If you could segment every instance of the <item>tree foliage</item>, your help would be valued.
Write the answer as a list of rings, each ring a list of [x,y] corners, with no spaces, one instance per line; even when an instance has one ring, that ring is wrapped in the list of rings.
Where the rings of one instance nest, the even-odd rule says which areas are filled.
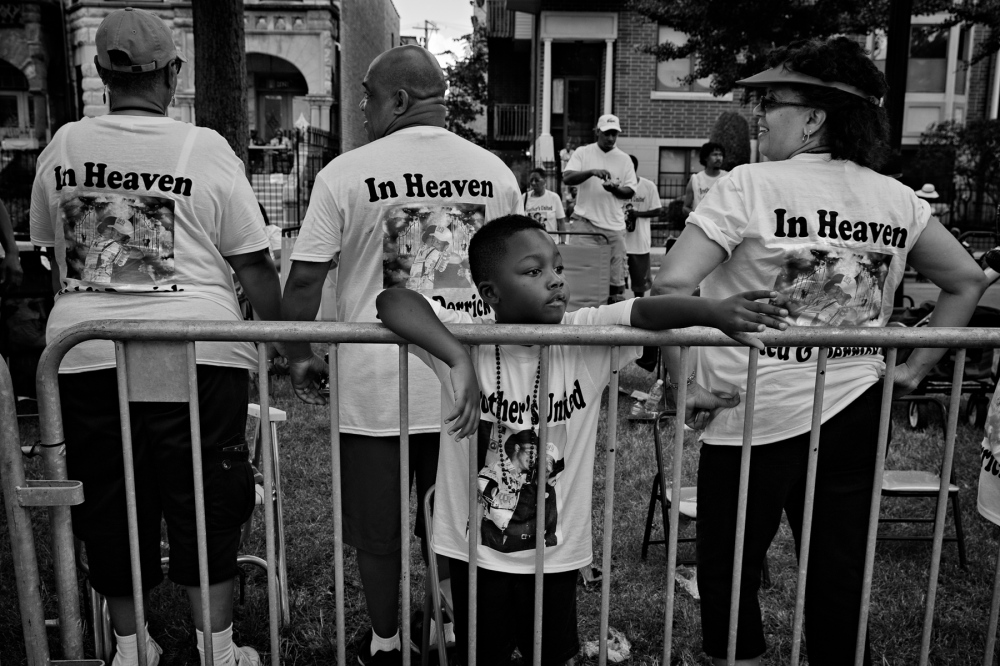
[[[656,55],[659,61],[695,57],[695,67],[684,83],[692,83],[697,79],[711,77],[712,92],[719,96],[733,90],[736,81],[766,69],[766,55],[772,48],[807,38],[824,38],[840,34],[866,35],[887,28],[891,0],[740,0],[630,0],[630,7],[653,22],[670,27],[689,36],[685,44],[669,43],[643,46],[643,51]],[[969,22],[993,27],[991,37],[976,50],[979,58],[1000,49],[1000,0],[981,0],[977,3],[955,3],[950,0],[913,0],[913,13],[919,15],[947,11],[953,16],[943,27],[957,23]]]
[[[985,196],[989,201],[1000,202],[1000,119],[988,120],[971,120],[963,124],[953,121],[946,121],[933,126],[923,133],[919,150],[912,168],[926,180],[947,192],[953,183],[958,191],[980,197]]]
[[[725,149],[725,158],[722,168],[728,171],[739,165],[750,163],[750,144],[749,125],[745,117],[733,111],[726,111],[719,115],[711,132],[710,141],[721,144]]]
[[[447,128],[465,139],[482,146],[486,145],[486,134],[478,131],[473,127],[486,111],[487,91],[488,52],[486,36],[482,28],[476,27],[473,33],[465,35],[461,38],[465,43],[465,51],[460,59],[450,51],[446,52],[456,57],[454,63],[446,66],[445,70],[449,85],[449,89],[446,102],[447,110]]]

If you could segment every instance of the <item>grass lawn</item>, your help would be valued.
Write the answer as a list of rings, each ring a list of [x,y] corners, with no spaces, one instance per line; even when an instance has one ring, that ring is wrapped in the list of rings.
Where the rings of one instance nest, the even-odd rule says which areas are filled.
[[[329,429],[325,411],[297,402],[283,379],[276,386],[275,405],[288,411],[289,422],[279,425],[285,495],[285,526],[288,549],[292,623],[282,631],[280,650],[284,664],[328,664],[336,661]],[[646,561],[639,557],[654,464],[651,425],[625,421],[632,400],[620,400],[610,624],[625,634],[632,643],[632,663],[658,663],[662,655],[666,554],[662,546],[652,547]],[[981,432],[961,423],[954,462],[961,494],[969,562],[968,570],[960,569],[955,544],[944,544],[931,656],[933,664],[969,664],[981,662],[998,546],[997,528],[977,515],[975,504]],[[930,556],[929,543],[880,543],[877,550],[870,629],[876,664],[916,664],[918,659]],[[770,648],[765,663],[789,663],[796,576],[792,533],[784,524],[769,552],[772,587],[760,593]],[[184,593],[168,581],[154,591],[148,618],[152,633],[164,648],[162,665],[199,664]],[[0,519],[0,661],[7,666],[26,662],[15,592],[6,517]],[[903,426],[904,413],[897,407],[894,432],[887,468],[935,469],[939,464],[943,435],[939,416],[933,413],[929,428],[916,433]],[[236,642],[267,650],[266,580],[254,570],[248,577],[244,602],[236,605]],[[673,664],[709,664],[700,651],[699,603],[679,589],[677,596]],[[365,607],[352,550],[347,549],[345,558],[347,657],[354,660],[352,644],[367,628]],[[44,511],[34,514],[47,617],[54,617],[54,590],[48,568],[50,556]],[[580,641],[597,639],[601,592],[581,588],[579,592]],[[594,549],[599,557],[603,535],[604,451],[598,451],[594,511]],[[883,515],[933,511],[933,500],[891,499],[883,502]],[[648,374],[632,366],[622,374],[622,388],[645,390],[651,380]],[[683,467],[686,481],[693,484],[699,448],[694,437],[690,436]],[[423,569],[414,543],[413,604],[418,609],[423,596]],[[38,440],[36,424],[21,423],[21,439],[28,444]],[[263,530],[258,529],[245,550],[263,556]],[[27,461],[29,478],[37,478],[42,470],[38,458]],[[61,658],[54,631],[50,632],[53,658]],[[606,442],[605,418],[597,442]],[[682,536],[693,534],[693,525],[683,525]]]

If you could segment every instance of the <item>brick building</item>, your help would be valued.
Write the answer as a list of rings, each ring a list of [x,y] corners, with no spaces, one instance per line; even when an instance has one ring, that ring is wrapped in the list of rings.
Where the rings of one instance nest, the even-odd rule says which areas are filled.
[[[706,80],[683,86],[679,79],[692,71],[689,59],[661,62],[640,50],[642,46],[666,41],[681,42],[686,36],[665,26],[661,26],[611,0],[475,0],[474,19],[486,28],[490,55],[489,84],[489,134],[493,147],[509,151],[531,150],[535,163],[553,162],[569,139],[581,143],[593,142],[593,128],[600,113],[618,114],[623,129],[618,146],[639,158],[639,174],[658,183],[662,197],[678,197],[691,173],[701,170],[696,149],[707,140],[720,113],[732,110],[747,118],[752,137],[756,129],[750,105],[742,105],[742,90],[722,97],[712,96]],[[1000,81],[996,56],[967,70],[961,64],[987,35],[986,28],[957,26],[944,32],[929,29],[944,20],[944,15],[913,17],[903,141],[903,166],[916,150],[922,132],[929,124],[947,119],[996,118]],[[883,35],[862,37],[881,66],[886,41]],[[948,191],[947,183],[939,183],[938,188]]]
[[[391,0],[246,0],[244,19],[246,38],[249,125],[266,141],[279,130],[291,130],[298,119],[341,137],[338,150],[348,150],[365,143],[360,120],[358,83],[374,55],[399,43],[399,16]],[[0,139],[7,139],[7,147],[42,147],[62,123],[84,116],[100,115],[108,111],[103,100],[103,87],[94,65],[96,30],[106,14],[130,4],[153,12],[165,20],[172,31],[175,43],[193,66],[195,55],[191,1],[143,0],[134,1],[70,0],[0,1]],[[184,67],[171,114],[178,119],[194,122],[194,66]]]

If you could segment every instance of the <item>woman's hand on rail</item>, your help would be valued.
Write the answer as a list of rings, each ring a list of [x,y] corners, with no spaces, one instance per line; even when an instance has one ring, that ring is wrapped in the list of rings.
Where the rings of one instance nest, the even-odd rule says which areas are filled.
[[[709,391],[698,383],[694,382],[688,385],[684,409],[686,425],[697,430],[705,429],[720,409],[736,407],[740,402],[739,394],[729,394],[719,391]]]
[[[323,379],[328,378],[329,374],[328,365],[315,353],[307,358],[293,361],[289,360],[288,364],[290,377],[295,395],[304,402],[315,405],[324,405],[328,403],[328,398],[320,392]]]
[[[924,375],[914,370],[905,362],[894,367],[893,376],[893,397],[896,398],[904,396],[914,391],[922,380]]]
[[[470,436],[477,432],[480,417],[480,389],[478,379],[470,358],[466,354],[464,359],[451,368],[450,374],[454,391],[455,406],[445,418],[445,423],[450,425],[447,433],[457,440]]]
[[[772,299],[778,296],[777,292],[766,290],[757,290],[740,293],[718,302],[715,310],[717,322],[715,326],[737,341],[762,351],[765,347],[761,341],[748,335],[751,332],[762,332],[767,328],[784,330],[789,326],[778,317],[788,316],[788,311],[775,305],[758,301],[762,299]]]

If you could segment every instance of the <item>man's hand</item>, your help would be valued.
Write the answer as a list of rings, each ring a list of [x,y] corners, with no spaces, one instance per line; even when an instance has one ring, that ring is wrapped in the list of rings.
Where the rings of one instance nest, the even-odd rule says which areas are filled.
[[[472,435],[477,432],[480,418],[480,392],[479,383],[471,360],[467,356],[451,369],[450,375],[454,389],[455,404],[453,409],[444,419],[446,424],[451,424],[447,433],[458,440]]]
[[[762,332],[769,327],[784,331],[789,325],[778,318],[788,316],[788,310],[766,303],[756,302],[760,299],[769,299],[777,297],[777,292],[765,290],[757,290],[740,293],[719,302],[715,309],[716,322],[715,326],[735,340],[762,351],[765,347],[761,341],[746,334],[748,332]]]
[[[893,397],[896,398],[904,396],[915,390],[923,379],[923,375],[913,370],[906,362],[895,366],[893,376]]]
[[[294,391],[297,397],[308,404],[319,405],[324,405],[328,403],[328,398],[320,393],[322,379],[329,377],[329,370],[327,365],[318,355],[314,354],[309,357],[301,360],[288,362],[289,373]]]
[[[610,172],[604,169],[591,169],[590,173],[592,177],[596,177],[602,180],[606,183],[611,180],[612,176],[611,176]]]
[[[23,277],[23,270],[20,263],[18,253],[14,252],[9,252],[3,257],[2,264],[0,264],[0,290],[7,292],[16,289],[21,285]]]
[[[710,392],[699,384],[693,383],[688,386],[684,410],[684,420],[687,425],[698,430],[706,428],[719,409],[736,407],[740,402],[739,394],[728,394],[718,391]]]

